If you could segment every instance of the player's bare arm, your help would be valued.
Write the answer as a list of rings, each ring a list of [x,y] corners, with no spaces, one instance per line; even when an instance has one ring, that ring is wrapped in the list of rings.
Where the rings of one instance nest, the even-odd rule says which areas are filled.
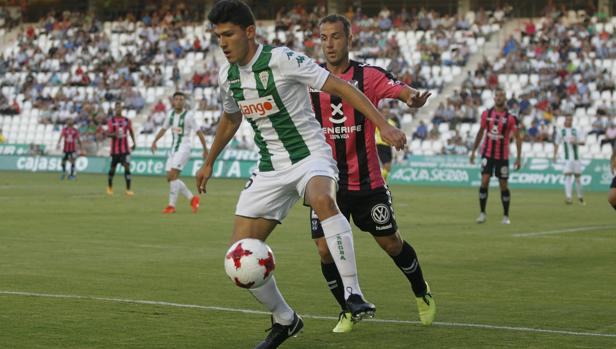
[[[616,146],[613,150],[611,157],[611,169],[612,173],[616,175]]]
[[[475,153],[480,143],[483,138],[485,130],[484,127],[480,127],[476,135],[471,152],[470,159],[470,163],[473,164],[475,163]]]
[[[208,154],[208,150],[206,141],[204,133],[200,130],[199,129],[196,133],[202,145],[203,149],[203,158],[204,160],[207,158]]]
[[[151,145],[151,150],[153,154],[156,152],[157,148],[157,142],[160,138],[164,137],[163,136],[166,132],[166,128],[162,127],[156,135]]]
[[[409,86],[405,86],[400,92],[398,99],[399,100],[407,104],[408,108],[419,108],[425,105],[428,99],[432,94],[428,91],[421,92]]]
[[[233,138],[240,126],[242,121],[242,116],[241,112],[230,114],[224,111],[223,113],[215,135],[214,140],[209,153],[204,163],[197,173],[196,178],[197,189],[199,193],[206,193],[206,186],[208,181],[212,174],[214,162],[220,153],[231,140]]]
[[[129,128],[129,133],[131,137],[133,144],[131,148],[133,150],[135,150],[136,146],[136,141],[134,133],[132,126],[130,127]]]
[[[322,88],[324,92],[341,97],[352,105],[356,109],[364,115],[378,127],[381,133],[381,137],[388,143],[393,146],[398,150],[402,150],[406,142],[406,135],[399,129],[389,124],[386,120],[368,99],[355,87],[334,75],[330,74]]]
[[[521,167],[521,161],[522,153],[521,155],[522,149],[522,138],[519,129],[516,129],[515,133],[514,134],[516,145],[516,159],[514,165],[514,170],[518,171]]]

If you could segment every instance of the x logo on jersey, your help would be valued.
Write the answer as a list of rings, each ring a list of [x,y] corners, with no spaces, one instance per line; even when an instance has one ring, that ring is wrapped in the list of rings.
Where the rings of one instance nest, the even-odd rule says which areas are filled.
[[[345,122],[346,120],[346,116],[344,116],[344,114],[342,110],[343,105],[341,102],[337,104],[330,104],[332,108],[332,114],[330,118],[329,119],[332,123],[337,124],[341,124]],[[335,118],[338,114],[341,118]]]
[[[343,104],[341,103],[340,103],[336,105],[334,104],[330,104],[332,108],[332,116],[339,114],[342,116],[344,115],[342,111]]]

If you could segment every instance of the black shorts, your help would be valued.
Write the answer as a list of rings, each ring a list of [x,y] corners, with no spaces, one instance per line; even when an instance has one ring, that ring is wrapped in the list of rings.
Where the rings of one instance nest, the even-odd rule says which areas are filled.
[[[337,203],[343,215],[349,220],[352,218],[353,222],[360,230],[371,233],[374,236],[388,236],[395,233],[398,229],[393,210],[391,193],[385,186],[371,191],[344,191],[342,190],[337,193]],[[321,225],[314,211],[310,208],[311,230],[313,239],[323,237],[324,235]]]
[[[382,164],[389,163],[392,161],[393,155],[392,149],[390,145],[377,144],[377,149],[379,158]]]
[[[614,177],[611,184],[610,188],[612,188],[616,189],[616,176],[614,176]]]
[[[115,169],[118,163],[119,164],[126,165],[124,164],[129,164],[130,160],[130,154],[126,153],[122,154],[117,154],[111,155],[112,160],[111,161],[111,169]]]
[[[76,156],[74,151],[70,152],[64,152],[64,155],[62,161],[67,161],[67,160],[71,161],[75,160]]]
[[[494,159],[483,157],[481,161],[481,174],[489,174],[490,176],[494,176],[500,179],[505,180],[509,179],[509,160],[504,160]]]

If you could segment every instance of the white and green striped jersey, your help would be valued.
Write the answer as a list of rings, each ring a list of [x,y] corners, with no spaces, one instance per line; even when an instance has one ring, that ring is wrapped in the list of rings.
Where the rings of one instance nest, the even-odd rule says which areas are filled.
[[[579,148],[578,144],[584,142],[584,138],[585,136],[582,131],[581,131],[576,128],[563,128],[556,131],[555,143],[561,145],[564,151],[564,160],[579,160]]]
[[[225,64],[218,73],[224,110],[228,113],[241,112],[254,130],[254,140],[259,149],[260,156],[259,171],[268,171],[284,169],[313,154],[319,154],[331,157],[331,149],[325,140],[321,127],[314,114],[309,96],[309,88],[320,90],[329,76],[328,72],[309,58],[288,48],[259,45],[256,53],[252,60],[244,66]]]
[[[170,130],[173,138],[172,139],[171,152],[185,151],[186,150],[190,151],[192,144],[192,135],[199,130],[195,117],[191,111],[184,110],[178,113],[173,108],[168,114],[163,126],[163,128]]]

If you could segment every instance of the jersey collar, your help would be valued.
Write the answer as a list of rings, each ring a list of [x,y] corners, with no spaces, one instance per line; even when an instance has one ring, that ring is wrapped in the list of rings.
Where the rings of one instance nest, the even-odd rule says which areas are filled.
[[[238,63],[238,67],[241,69],[251,69],[252,65],[256,62],[262,52],[263,46],[262,44],[258,44],[257,50],[256,50],[254,55],[250,61],[245,65],[239,65]]]

